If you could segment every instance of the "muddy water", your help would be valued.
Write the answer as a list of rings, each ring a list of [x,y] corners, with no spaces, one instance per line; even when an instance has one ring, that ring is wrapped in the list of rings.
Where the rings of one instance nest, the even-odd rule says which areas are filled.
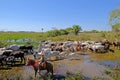
[[[86,77],[90,79],[92,79],[96,77],[102,77],[106,78],[104,79],[109,78],[104,72],[107,68],[105,66],[101,65],[96,62],[91,61],[89,57],[89,55],[86,54],[82,55],[77,55],[77,59],[76,60],[74,55],[71,56],[75,58],[74,59],[68,58],[64,60],[57,62],[56,61],[57,65],[55,69],[55,73],[58,74],[66,75],[66,72],[70,71],[68,72],[72,73],[80,73],[84,75]],[[79,56],[80,59],[78,59]]]
[[[102,64],[102,65],[98,63],[100,62],[91,61],[90,57],[88,56],[90,55],[84,54],[74,54],[67,57],[67,58],[63,60],[56,61],[50,62],[53,64],[54,68],[54,75],[56,75],[65,76],[66,74],[66,72],[75,73],[80,73],[86,77],[87,79],[85,80],[91,80],[96,77],[104,77],[105,79],[107,78],[111,78],[105,74],[105,70],[108,70],[109,68],[105,66],[107,65],[111,65],[113,66],[120,63],[120,61],[114,62],[113,63],[110,61],[106,61],[104,60]],[[24,80],[26,80],[30,79],[30,75],[32,77],[34,77],[34,70],[32,66],[23,66],[19,68],[22,68],[22,75]],[[34,57],[30,55],[27,57],[32,58]],[[37,74],[37,77],[39,77],[39,74]],[[20,73],[21,75],[21,72]]]

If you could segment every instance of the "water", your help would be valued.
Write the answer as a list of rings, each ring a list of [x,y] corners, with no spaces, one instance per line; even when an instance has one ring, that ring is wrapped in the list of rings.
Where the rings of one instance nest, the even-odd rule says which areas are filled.
[[[25,38],[27,39],[15,39],[7,40],[7,42],[19,42],[23,43],[31,41],[35,41],[29,38]]]
[[[87,63],[91,62],[89,58],[89,55],[85,54],[87,55],[84,55],[84,62],[88,62]]]
[[[114,68],[116,64],[117,65],[120,66],[120,60],[113,61],[107,60],[103,60],[102,63],[102,65],[104,65],[111,68]]]

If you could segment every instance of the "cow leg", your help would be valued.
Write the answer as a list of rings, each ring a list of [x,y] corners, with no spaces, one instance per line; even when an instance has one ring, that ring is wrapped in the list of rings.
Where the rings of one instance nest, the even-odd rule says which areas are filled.
[[[20,56],[21,62],[20,60],[20,64],[22,64],[23,60],[22,56],[21,58]]]
[[[26,61],[25,57],[23,57],[24,63],[24,65]]]
[[[3,66],[3,64],[2,60],[0,60],[1,66]]]

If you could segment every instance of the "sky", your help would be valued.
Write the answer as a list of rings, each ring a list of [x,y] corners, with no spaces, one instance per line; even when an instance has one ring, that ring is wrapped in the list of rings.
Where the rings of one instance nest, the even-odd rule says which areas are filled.
[[[74,25],[79,25],[82,29],[83,31],[92,30],[111,30],[111,26],[109,24],[109,18],[111,11],[116,10],[114,9],[120,8],[120,0],[0,0],[0,31],[30,31],[41,32],[43,27],[43,31],[48,31],[54,29],[54,28],[59,29],[64,29],[70,27],[71,27]]]

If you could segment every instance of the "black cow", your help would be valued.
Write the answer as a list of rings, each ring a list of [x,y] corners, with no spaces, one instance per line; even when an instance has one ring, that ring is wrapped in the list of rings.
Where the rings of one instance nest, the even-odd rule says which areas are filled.
[[[8,57],[11,55],[12,51],[5,51],[1,54],[3,55],[1,56]]]
[[[3,52],[1,56],[2,56],[2,61],[5,61],[7,66],[7,63],[8,65],[10,55],[12,54],[12,50],[7,50]],[[11,64],[13,63],[11,62],[10,60]]]
[[[1,54],[0,56],[0,63],[2,67],[3,65],[4,58]]]
[[[29,52],[33,54],[33,46],[20,46],[19,50],[20,48],[20,50],[26,52],[24,53],[29,53]]]
[[[19,52],[15,52],[12,54],[10,55],[14,57],[13,61],[15,65],[16,59],[20,58],[20,65],[23,61],[24,59],[24,63],[25,65],[25,61],[24,52],[20,51]]]
[[[115,48],[120,49],[120,42],[113,42],[114,47],[117,47]]]
[[[110,46],[113,44],[108,41],[105,42],[102,43],[102,45],[104,46],[104,50],[107,52],[109,51],[114,53],[114,50],[110,49]]]

